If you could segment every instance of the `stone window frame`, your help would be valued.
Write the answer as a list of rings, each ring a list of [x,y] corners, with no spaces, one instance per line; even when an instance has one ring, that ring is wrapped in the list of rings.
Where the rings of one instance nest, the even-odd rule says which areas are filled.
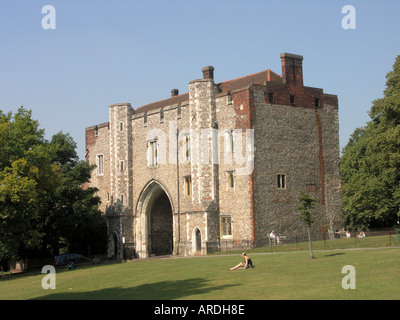
[[[224,144],[225,152],[230,153],[232,156],[234,152],[234,129],[229,129],[231,130],[226,130],[224,136]]]
[[[146,149],[147,157],[147,166],[150,168],[154,168],[158,167],[158,140],[156,139],[149,139],[151,140],[147,140],[147,151]],[[155,146],[155,148],[152,147]],[[151,149],[150,148],[151,145]]]
[[[160,123],[164,123],[165,121],[165,117],[164,110],[165,109],[161,108],[160,113]]]
[[[100,154],[96,154],[96,175],[99,176],[104,176],[104,154],[102,153]]]
[[[184,179],[184,193],[185,197],[190,198],[192,197],[192,179],[191,175],[187,175],[183,177]]]
[[[227,191],[234,190],[235,190],[236,181],[235,176],[235,171],[233,170],[227,170],[226,173],[227,181],[226,188],[227,186]]]
[[[232,220],[232,215],[224,214],[222,215],[220,215],[220,230],[221,238],[224,239],[230,239],[233,237]]]
[[[276,176],[276,188],[279,190],[286,190],[287,188],[287,174],[283,173],[277,173]]]
[[[185,160],[184,163],[190,163],[191,161],[191,141],[190,132],[185,132],[184,134],[183,132],[184,140],[184,150],[185,154],[184,159]]]

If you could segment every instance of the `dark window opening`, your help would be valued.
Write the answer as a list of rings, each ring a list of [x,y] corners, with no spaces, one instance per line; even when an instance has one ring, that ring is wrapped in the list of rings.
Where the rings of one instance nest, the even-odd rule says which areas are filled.
[[[268,92],[268,101],[269,103],[273,103],[274,101],[274,97],[272,92]]]
[[[278,174],[277,177],[277,185],[278,189],[285,189],[286,187],[286,179],[285,175],[281,174]]]

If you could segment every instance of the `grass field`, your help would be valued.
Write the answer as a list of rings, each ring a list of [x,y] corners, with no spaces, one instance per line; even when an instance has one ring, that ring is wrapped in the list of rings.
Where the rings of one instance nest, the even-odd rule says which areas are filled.
[[[273,252],[254,252],[250,255],[255,265],[255,269],[229,271],[228,268],[243,260],[239,255],[217,255],[202,257],[139,260],[130,262],[89,266],[70,271],[57,269],[56,278],[56,289],[44,290],[40,284],[45,275],[39,272],[9,277],[0,280],[0,299],[164,299],[222,300],[229,299],[239,300],[258,299],[400,299],[400,248],[398,247],[365,249],[367,248],[323,250],[314,252],[315,259],[309,260],[307,251]],[[342,280],[345,275],[340,272],[345,265],[355,266],[356,276],[356,289],[342,289]],[[315,248],[320,244],[315,243]]]

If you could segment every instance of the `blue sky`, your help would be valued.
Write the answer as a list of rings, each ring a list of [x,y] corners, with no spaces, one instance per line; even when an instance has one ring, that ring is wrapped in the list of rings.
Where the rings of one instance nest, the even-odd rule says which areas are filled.
[[[331,1],[203,0],[136,1],[74,0],[1,0],[0,5],[0,108],[3,112],[16,111],[21,105],[33,111],[33,116],[46,131],[47,138],[60,131],[69,132],[77,143],[79,156],[83,159],[85,151],[85,128],[108,121],[108,106],[115,103],[130,102],[134,108],[169,97],[171,88],[178,88],[181,93],[187,92],[189,81],[202,77],[201,68],[213,64],[216,82],[226,81],[270,68],[281,75],[280,53],[287,52],[303,55],[304,85],[324,88],[325,93],[337,94],[339,99],[340,147],[344,147],[355,128],[363,126],[369,120],[368,113],[373,101],[382,96],[386,81],[385,76],[391,69],[396,57],[400,53],[398,37],[400,26],[399,17],[400,1]],[[56,10],[56,29],[42,29],[42,7],[46,5],[53,5]],[[342,29],[342,8],[351,4],[356,10],[356,30]]]

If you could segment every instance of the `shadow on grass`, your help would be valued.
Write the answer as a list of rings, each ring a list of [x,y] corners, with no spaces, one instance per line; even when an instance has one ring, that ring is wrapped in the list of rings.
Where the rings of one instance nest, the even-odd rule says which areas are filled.
[[[165,281],[129,287],[118,287],[106,288],[94,291],[84,292],[73,292],[74,288],[70,288],[71,292],[63,292],[57,293],[57,289],[51,291],[55,292],[45,296],[44,296],[33,299],[36,300],[101,300],[105,299],[110,300],[114,299],[119,300],[158,300],[183,299],[190,296],[205,294],[214,291],[236,286],[235,284],[214,286],[208,285],[208,280],[197,278],[192,279],[170,281]],[[191,299],[195,298],[197,297],[191,297]]]
[[[331,253],[333,254],[329,254],[322,256],[325,257],[332,257],[342,255],[344,255],[344,253]]]

